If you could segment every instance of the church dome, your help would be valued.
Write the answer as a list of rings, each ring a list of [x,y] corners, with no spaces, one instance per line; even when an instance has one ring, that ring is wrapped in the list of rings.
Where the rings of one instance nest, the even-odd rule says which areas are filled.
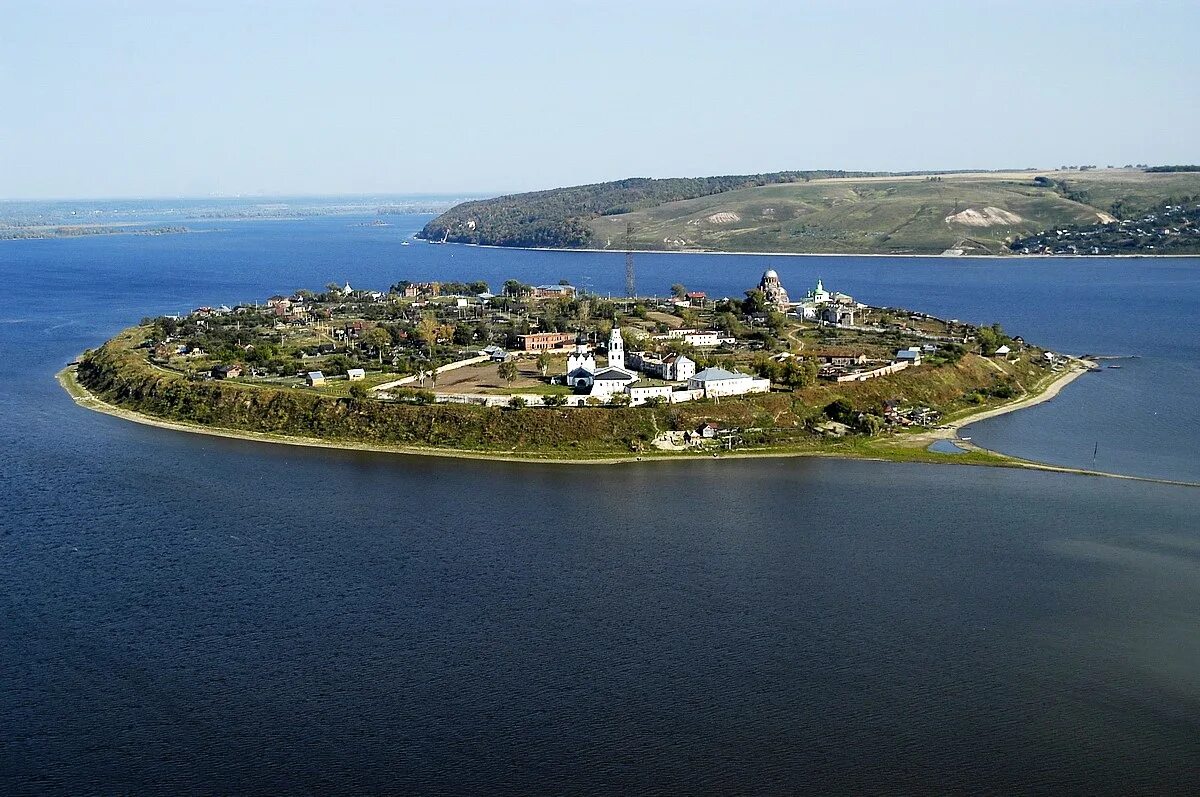
[[[769,269],[763,274],[763,279],[778,279],[778,276],[775,270]]]

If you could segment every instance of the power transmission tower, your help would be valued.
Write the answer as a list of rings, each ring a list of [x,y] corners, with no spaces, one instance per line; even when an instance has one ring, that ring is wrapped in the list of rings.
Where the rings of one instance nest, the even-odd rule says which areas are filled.
[[[626,251],[625,258],[625,291],[627,297],[634,297],[636,293],[635,283],[634,260],[632,245],[633,226],[630,222],[627,226],[625,238]]]

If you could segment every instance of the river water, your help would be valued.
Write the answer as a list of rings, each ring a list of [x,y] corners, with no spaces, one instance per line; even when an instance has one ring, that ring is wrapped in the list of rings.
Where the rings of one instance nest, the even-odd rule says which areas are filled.
[[[1200,789],[1200,490],[1076,476],[970,467],[804,460],[662,463],[606,467],[519,465],[308,450],[151,429],[77,408],[52,380],[64,361],[141,317],[341,281],[383,289],[399,279],[571,280],[601,292],[621,292],[623,256],[399,244],[425,219],[395,216],[391,228],[352,226],[363,219],[190,223],[195,235],[1,242],[0,383],[0,793],[506,792],[1062,791],[1104,793]],[[907,259],[638,255],[639,291],[665,293],[674,281],[717,295],[739,295],[771,266],[796,295],[817,279],[866,301],[991,323],[1063,351],[1127,356],[1119,368],[1083,376],[1050,403],[969,427],[977,444],[1029,457],[1134,474],[1198,480],[1200,261]]]

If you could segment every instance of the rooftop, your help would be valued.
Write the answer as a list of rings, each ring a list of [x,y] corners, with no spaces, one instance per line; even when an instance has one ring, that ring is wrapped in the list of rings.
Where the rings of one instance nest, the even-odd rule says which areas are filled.
[[[742,373],[732,372],[722,368],[712,367],[703,370],[695,374],[692,379],[698,381],[711,381],[735,379],[747,379],[752,378],[747,375]]]

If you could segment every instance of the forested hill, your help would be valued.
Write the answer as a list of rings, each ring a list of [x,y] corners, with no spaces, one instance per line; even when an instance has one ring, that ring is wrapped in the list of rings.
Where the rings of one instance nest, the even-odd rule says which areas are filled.
[[[881,172],[851,172],[838,170],[779,171],[767,174],[667,179],[638,178],[511,195],[459,204],[434,219],[423,228],[419,237],[429,240],[504,246],[564,248],[587,247],[594,236],[589,221],[598,217],[620,215],[670,202],[693,199],[751,187],[800,182],[821,178],[882,176]]]

